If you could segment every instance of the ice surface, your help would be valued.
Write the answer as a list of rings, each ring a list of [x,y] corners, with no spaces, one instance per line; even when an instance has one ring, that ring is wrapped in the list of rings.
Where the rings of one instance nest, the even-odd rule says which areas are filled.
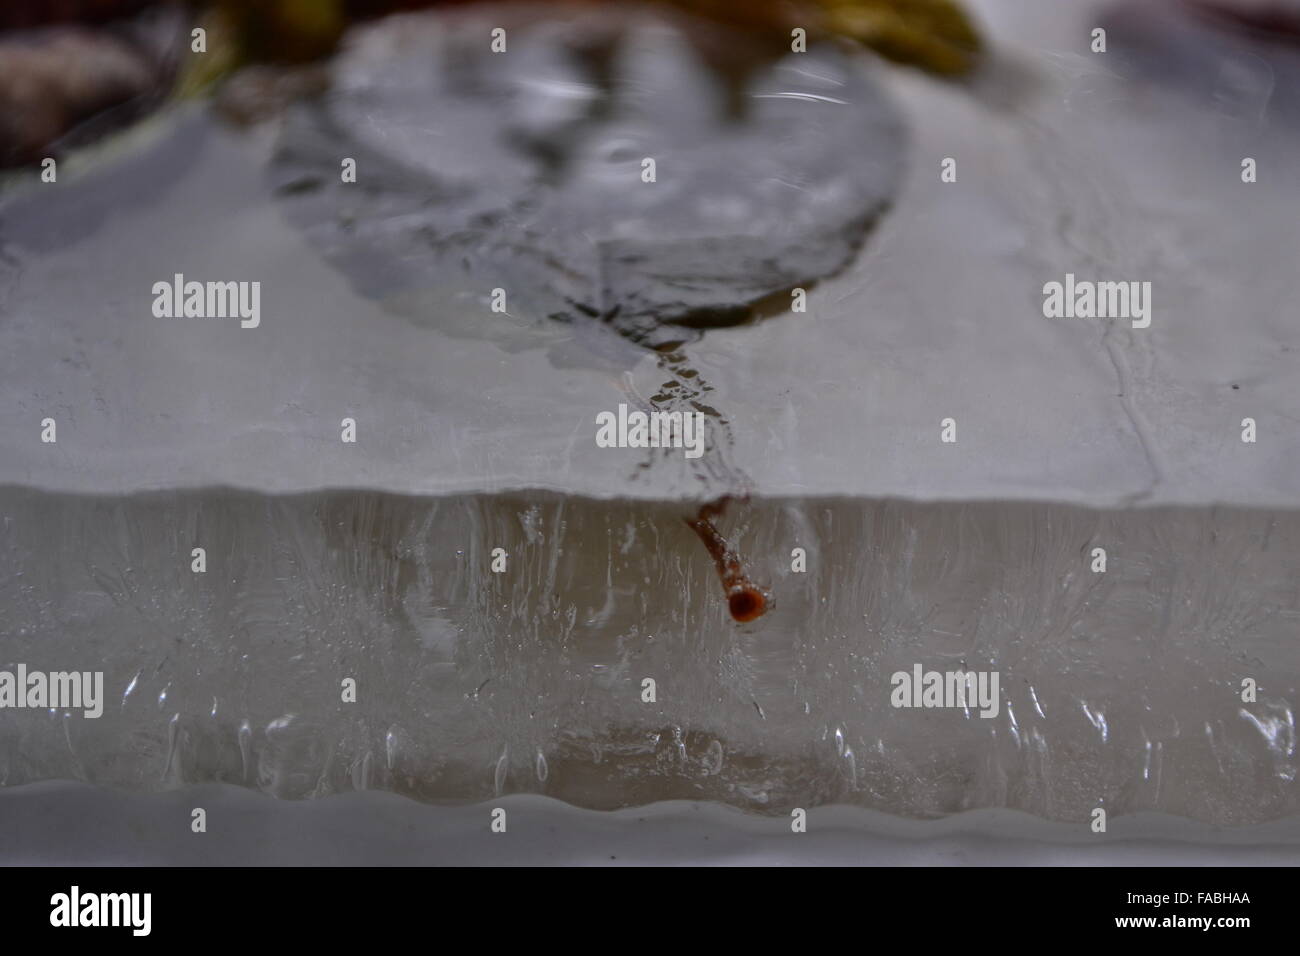
[[[867,68],[832,45],[781,54],[707,21],[667,17],[664,10],[629,4],[599,8],[531,4],[521,7],[483,6],[455,16],[396,16],[356,31],[335,67],[332,94],[296,110],[282,134],[273,173],[289,215],[362,292],[421,318],[429,296],[445,299],[448,287],[503,288],[516,318],[602,321],[638,343],[657,344],[691,337],[676,325],[725,325],[744,320],[753,302],[822,279],[846,266],[896,189],[903,148],[901,122]],[[509,31],[509,50],[495,54],[484,41],[495,26]],[[362,174],[354,185],[340,178],[340,154],[352,156]],[[656,163],[653,182],[644,182],[646,158]]]
[[[0,790],[0,864],[244,866],[253,865],[463,865],[971,865],[1147,865],[1154,859],[1187,866],[1295,865],[1300,856],[1300,835],[1293,820],[1229,830],[1147,813],[1116,819],[1108,835],[1082,834],[1072,825],[1051,824],[1013,811],[974,811],[937,821],[904,821],[857,808],[839,807],[810,811],[808,832],[792,839],[787,820],[745,814],[715,804],[671,803],[610,813],[585,811],[539,796],[509,796],[478,805],[434,807],[371,791],[306,802],[279,802],[227,785],[192,786],[162,794],[132,795],[72,784],[43,784]],[[193,807],[203,807],[222,828],[221,839],[195,839],[189,827]],[[491,832],[486,823],[495,807],[508,813],[510,839]]]
[[[1239,826],[1296,815],[1300,504],[1295,248],[1296,51],[1086,4],[980,4],[1000,53],[973,89],[862,62],[869,89],[884,86],[907,130],[907,166],[891,206],[849,268],[811,291],[808,311],[707,331],[675,366],[596,323],[559,323],[523,307],[497,316],[476,277],[423,290],[414,271],[382,259],[344,262],[303,231],[279,189],[285,129],[234,132],[200,107],[176,110],[64,168],[58,188],[8,181],[0,224],[0,665],[104,670],[112,701],[102,719],[6,709],[0,721],[0,784],[66,778],[143,792],[217,780],[292,799],[376,788],[455,804],[529,792],[596,809],[687,798],[769,813],[839,802],[909,818],[1008,807],[1083,828],[1094,806]],[[595,446],[595,415],[645,398],[686,370],[709,383],[708,402],[726,422],[699,471],[681,459]],[[730,623],[710,561],[683,522],[692,500],[734,490],[740,478],[753,497],[729,511],[727,528],[775,607],[745,629]],[[889,675],[914,666],[999,670],[999,716],[891,709]],[[1153,282],[1152,327],[1042,317],[1041,287],[1066,275]],[[262,280],[262,322],[153,318],[151,286],[180,272],[196,280]],[[385,155],[406,155],[391,114],[359,111]],[[1115,47],[1109,60],[1088,55],[1085,37],[1103,15]],[[1259,183],[1239,181],[1244,155],[1259,161]],[[1205,64],[1205,85],[1182,83],[1188,62]],[[939,442],[939,421],[957,418],[958,443]],[[958,159],[957,183],[939,183],[939,161]],[[190,572],[190,548],[207,548],[209,571]],[[339,441],[341,418],[358,420],[358,443]],[[505,574],[487,570],[494,547],[510,552]],[[39,441],[44,417],[58,420],[58,444]],[[790,571],[792,548],[808,549],[808,573]],[[1258,421],[1259,442],[1240,442],[1242,418]],[[339,701],[344,677],[358,680],[358,703]],[[1105,575],[1088,568],[1096,546],[1110,555]],[[657,679],[658,700],[641,703],[642,678]],[[1246,677],[1259,681],[1258,702],[1240,700]]]
[[[0,619],[4,666],[104,669],[109,706],[97,721],[42,711],[8,711],[0,728],[0,783],[69,778],[141,791],[210,780],[245,784],[290,799],[375,787],[435,801],[477,801],[505,791],[543,794],[603,810],[667,799],[711,799],[765,813],[841,801],[914,818],[999,806],[1084,824],[1096,805],[1118,814],[1150,809],[1220,824],[1249,824],[1297,812],[1295,735],[1300,516],[1236,509],[1154,509],[1120,514],[1041,504],[920,504],[839,500],[763,500],[724,526],[778,606],[755,624],[739,629],[728,620],[715,574],[675,506],[538,495],[423,499],[354,492],[281,497],[215,491],[88,499],[10,489],[1,500]],[[892,708],[891,674],[924,668],[1000,671],[999,713]],[[1102,543],[1110,556],[1106,574],[1090,572],[1091,548]],[[190,547],[207,548],[208,572],[192,573]],[[789,570],[794,546],[809,552],[808,573]],[[504,574],[489,571],[493,547],[510,554]],[[357,703],[340,703],[345,677],[358,681]],[[1258,681],[1258,702],[1242,703],[1242,679]],[[657,681],[657,701],[642,702],[643,678]]]
[[[725,449],[757,494],[1053,499],[1094,504],[1231,502],[1255,506],[1300,504],[1296,411],[1300,406],[1294,236],[1300,197],[1284,171],[1293,167],[1298,134],[1282,92],[1263,98],[1249,82],[1203,93],[1133,76],[1122,53],[1101,61],[1076,39],[1098,15],[1077,4],[1047,4],[1035,16],[986,11],[1015,82],[971,91],[903,70],[878,70],[909,130],[908,171],[892,206],[850,269],[812,290],[808,312],[707,332],[688,354],[730,430]],[[704,484],[685,466],[638,470],[639,454],[595,447],[595,415],[654,392],[665,379],[658,360],[621,339],[535,317],[491,314],[488,287],[448,288],[399,308],[358,294],[285,218],[268,173],[277,131],[240,136],[197,114],[166,115],[57,187],[14,187],[0,206],[0,408],[0,482],[96,493],[223,484],[273,491],[355,486],[434,495],[537,487],[603,497],[673,498],[729,491],[729,478]],[[1153,282],[1153,325],[1043,318],[1041,286],[1066,274]],[[246,330],[231,321],[153,318],[151,285],[178,272],[199,280],[262,280],[262,326]],[[1220,49],[1200,44],[1215,64],[1264,63],[1281,78],[1296,60],[1291,48]],[[39,442],[41,418],[60,420],[58,447]],[[1129,59],[1157,69],[1171,55],[1148,47]],[[358,419],[358,445],[338,442],[343,417]],[[1242,155],[1258,159],[1259,183],[1240,182]],[[958,444],[937,441],[940,420],[957,418]],[[939,161],[958,158],[958,182],[939,183]],[[1239,441],[1242,418],[1258,421],[1259,443]]]

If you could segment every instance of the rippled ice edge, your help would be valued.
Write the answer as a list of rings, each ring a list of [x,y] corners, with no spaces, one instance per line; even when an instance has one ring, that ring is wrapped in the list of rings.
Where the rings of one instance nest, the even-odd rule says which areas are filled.
[[[156,795],[131,795],[64,783],[0,790],[0,863],[172,865],[688,864],[977,865],[1294,865],[1300,861],[1300,831],[1294,819],[1227,831],[1160,814],[1144,813],[1116,818],[1105,835],[1070,824],[1052,824],[1016,811],[972,811],[937,821],[907,821],[863,809],[839,806],[812,811],[807,832],[793,838],[786,820],[751,816],[720,805],[677,802],[607,813],[577,809],[542,796],[514,796],[456,808],[424,806],[387,793],[357,793],[304,802],[275,801],[229,785],[202,785]],[[189,827],[193,808],[204,807],[215,839],[195,839]],[[508,836],[491,832],[488,821],[495,810],[507,813]]]

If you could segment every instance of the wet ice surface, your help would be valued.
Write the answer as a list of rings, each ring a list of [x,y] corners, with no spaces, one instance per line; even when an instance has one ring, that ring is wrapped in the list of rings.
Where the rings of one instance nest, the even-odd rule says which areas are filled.
[[[1256,823],[1297,812],[1295,719],[1300,521],[1294,512],[1158,508],[1130,514],[1034,504],[925,504],[795,500],[761,501],[725,525],[781,603],[754,626],[731,625],[704,554],[670,506],[541,495],[422,499],[352,492],[272,498],[248,493],[194,493],[87,499],[9,490],[0,503],[6,543],[0,558],[0,617],[5,659],[56,669],[103,667],[108,705],[97,721],[42,711],[8,711],[0,728],[0,783],[70,778],[139,791],[212,780],[247,785],[286,799],[381,788],[432,801],[466,802],[525,791],[600,810],[677,798],[715,800],[757,812],[788,814],[790,807],[844,802],[912,818],[1003,806],[1084,825],[1096,805],[1115,815],[1149,809],[1219,824]],[[931,670],[999,671],[998,712],[893,709],[890,677],[919,663]],[[1090,572],[1090,549],[1104,541],[1111,558],[1105,575]],[[191,543],[207,548],[208,572],[190,572]],[[808,550],[809,573],[790,572],[792,547]],[[488,571],[496,547],[511,555],[505,574]],[[340,703],[343,678],[357,680],[357,703]],[[1242,703],[1241,680],[1258,681],[1259,701]],[[641,700],[643,678],[657,680],[656,702]]]
[[[994,22],[1026,76],[1008,109],[910,72],[881,73],[909,126],[911,160],[900,194],[850,269],[811,292],[809,312],[706,333],[691,356],[732,425],[736,462],[760,493],[1046,498],[1098,503],[1231,501],[1292,506],[1300,496],[1293,411],[1300,406],[1291,251],[1299,200],[1280,172],[1295,154],[1295,129],[1246,94],[1205,99],[1127,80],[1118,64],[1065,49],[1066,34],[1045,48],[1014,47],[1014,22]],[[419,325],[356,293],[286,219],[267,182],[275,134],[242,138],[199,117],[176,116],[146,130],[85,177],[50,190],[17,190],[0,208],[5,254],[0,393],[16,413],[0,419],[0,480],[91,492],[219,483],[274,490],[360,485],[433,494],[523,487],[649,499],[730,490],[724,485],[701,489],[692,469],[663,466],[629,484],[636,456],[594,447],[594,415],[638,393],[650,396],[664,379],[656,360],[573,326],[489,312],[489,289],[452,290]],[[1044,320],[1040,286],[1069,272],[1153,281],[1152,329],[1088,320]],[[200,279],[262,278],[264,321],[255,331],[221,320],[153,320],[149,288],[178,271]],[[31,440],[46,414],[63,416],[57,451]],[[342,416],[357,415],[364,455],[336,441]],[[959,182],[940,187],[937,160],[959,151]],[[1251,151],[1265,174],[1251,187],[1239,182],[1240,157]],[[1265,439],[1247,448],[1237,437],[1244,416],[1257,419]],[[944,416],[959,418],[957,447],[932,440]],[[1058,32],[1088,20],[1067,5]]]
[[[1247,84],[1207,98],[1127,77],[1120,58],[1103,61],[1064,45],[1089,18],[1068,4],[1044,17],[1057,32],[1046,46],[1016,46],[1015,18],[994,22],[1020,75],[1008,102],[903,71],[879,72],[909,127],[909,164],[894,203],[849,269],[811,291],[808,312],[709,332],[689,349],[692,366],[713,388],[708,402],[729,419],[735,469],[748,474],[754,493],[1066,500],[1106,505],[1171,502],[1294,506],[1300,498],[1295,412],[1300,406],[1292,246],[1300,199],[1283,173],[1296,153],[1296,130]],[[727,476],[705,484],[676,457],[629,482],[641,454],[596,447],[595,414],[653,394],[666,377],[657,360],[619,336],[532,316],[490,312],[490,287],[445,288],[396,315],[390,303],[359,295],[288,220],[267,179],[277,132],[245,137],[183,113],[144,130],[79,180],[15,191],[1,204],[3,348],[0,481],[91,492],[228,484],[270,491],[359,486],[432,494],[526,488],[657,499],[730,492]],[[1137,331],[1120,322],[1044,319],[1041,287],[1067,274],[1152,281],[1153,326]],[[179,272],[197,280],[261,279],[262,327],[249,331],[228,320],[153,319],[151,285]],[[44,415],[61,418],[57,449],[33,440]],[[938,183],[939,159],[959,153],[958,183]],[[342,417],[358,418],[358,446],[337,441]],[[1239,181],[1243,153],[1259,160],[1260,183]],[[940,420],[958,419],[958,445],[937,442]],[[1242,445],[1240,420],[1257,420],[1262,440]],[[1272,54],[1279,77],[1292,49]]]
[[[634,4],[598,9],[534,4],[396,17],[357,29],[334,64],[331,92],[293,110],[278,139],[270,174],[286,216],[362,295],[421,325],[453,330],[466,319],[483,324],[468,333],[494,335],[485,303],[519,323],[578,322],[575,337],[603,363],[630,371],[643,356],[610,339],[610,332],[654,350],[666,381],[651,395],[626,386],[623,398],[639,410],[705,414],[713,454],[696,468],[698,480],[731,491],[750,484],[731,461],[727,411],[711,405],[713,388],[679,346],[698,338],[698,329],[749,322],[761,302],[773,311],[788,311],[792,293],[846,268],[897,189],[904,148],[902,122],[867,64],[829,43],[802,55],[721,26]],[[483,39],[502,24],[511,39],[508,52],[494,52]],[[341,181],[340,155],[357,163],[357,183]],[[460,322],[445,321],[449,306],[461,312]]]
[[[729,420],[735,470],[705,478],[675,456],[638,471],[642,453],[595,448],[595,415],[660,387],[660,360],[599,325],[489,312],[487,281],[421,290],[418,271],[394,266],[391,292],[357,285],[370,263],[343,263],[302,230],[273,186],[280,130],[237,135],[199,111],[163,116],[48,188],[14,189],[0,206],[0,483],[0,556],[0,666],[104,667],[114,703],[98,722],[10,710],[0,725],[0,777],[10,785],[57,776],[144,790],[218,779],[293,798],[380,787],[428,800],[473,801],[524,790],[601,808],[669,798],[708,799],[760,811],[839,801],[909,817],[1004,805],[1082,825],[1091,807],[1159,811],[1232,825],[1295,814],[1297,426],[1295,221],[1294,53],[1107,20],[1117,55],[1102,61],[1084,52],[1096,16],[1080,4],[987,5],[983,9],[1020,78],[1012,96],[991,78],[974,93],[906,72],[872,70],[908,126],[908,165],[892,205],[849,268],[812,290],[808,312],[705,333],[689,357]],[[777,608],[746,630],[729,622],[707,557],[681,521],[685,499],[725,491],[742,470],[756,496],[728,522]],[[1005,703],[997,719],[888,708],[888,674],[915,664],[1000,668]],[[1153,282],[1153,326],[1042,318],[1041,286],[1066,274]],[[152,318],[150,286],[179,272],[198,280],[261,279],[263,323]],[[1169,81],[1198,49],[1215,62],[1210,86],[1179,91]],[[668,683],[656,706],[639,703],[639,676]],[[790,574],[789,550],[811,540],[809,574]],[[488,573],[486,550],[508,547],[513,574]],[[1088,549],[1102,542],[1112,557],[1106,576],[1088,571]],[[209,547],[209,573],[188,572],[196,535]],[[358,704],[336,704],[341,677],[358,677]],[[939,159],[958,158],[958,183],[938,185]],[[1241,156],[1259,160],[1260,182],[1240,183]],[[38,442],[44,416],[59,419],[58,445]],[[343,416],[359,420],[358,445],[338,441]],[[1240,680],[1258,678],[1260,702],[1240,703]],[[936,440],[945,416],[958,419],[957,445]],[[1244,416],[1259,422],[1260,441],[1240,443]]]
[[[632,5],[598,10],[541,4],[509,8],[486,7],[458,15],[397,17],[357,30],[334,68],[333,92],[294,114],[280,139],[273,174],[290,217],[363,293],[427,321],[426,298],[448,299],[448,288],[507,291],[511,314],[519,318],[599,319],[634,341],[651,345],[682,340],[687,334],[664,324],[725,325],[745,320],[753,302],[835,273],[847,264],[894,191],[903,149],[901,122],[867,68],[830,44],[805,55],[762,49],[742,33]],[[494,54],[485,40],[495,25],[509,30],[509,51]],[[340,181],[340,155],[357,160],[358,184]],[[654,182],[643,181],[645,158],[655,162]]]

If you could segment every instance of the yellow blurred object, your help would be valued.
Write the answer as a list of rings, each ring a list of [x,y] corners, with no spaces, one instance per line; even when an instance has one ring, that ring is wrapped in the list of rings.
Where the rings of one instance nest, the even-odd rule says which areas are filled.
[[[956,0],[667,0],[669,5],[755,33],[769,34],[774,50],[790,44],[790,30],[802,26],[811,35],[841,35],[853,39],[891,59],[943,75],[963,74],[973,67],[981,46],[978,34]],[[332,53],[352,15],[374,16],[402,8],[443,6],[440,0],[270,0],[215,0],[216,10],[240,39],[241,58],[247,61],[303,63]],[[605,3],[619,3],[623,0],[598,0]]]
[[[208,51],[205,55],[182,57],[174,95],[183,99],[203,94],[215,83],[239,65],[240,57],[238,38],[230,19],[219,10],[212,10],[205,13],[197,23],[207,34]]]
[[[241,40],[242,53],[251,60],[297,63],[308,62],[330,54],[335,48],[348,22],[343,0],[218,0],[217,9],[230,20]]]
[[[978,34],[962,10],[950,0],[817,0],[827,29],[853,38],[891,59],[918,66],[936,73],[953,75],[968,72],[973,66],[981,46]]]
[[[961,8],[952,0],[786,0],[750,0],[742,4],[732,0],[671,0],[673,5],[699,15],[755,31],[771,31],[775,42],[788,43],[789,30],[802,26],[810,33],[841,35],[857,41],[888,58],[943,75],[958,75],[972,70],[981,47],[979,35]]]

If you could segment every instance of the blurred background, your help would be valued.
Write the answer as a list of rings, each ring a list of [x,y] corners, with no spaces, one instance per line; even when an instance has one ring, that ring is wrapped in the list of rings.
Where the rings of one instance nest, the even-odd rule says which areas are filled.
[[[0,8],[0,166],[19,166],[87,141],[130,122],[169,99],[225,90],[228,117],[245,121],[260,118],[290,96],[319,89],[324,78],[309,67],[334,53],[350,25],[401,11],[470,4],[475,0],[213,0],[187,3],[180,0],[11,0]],[[735,29],[782,40],[795,25],[815,36],[832,34],[866,46],[891,59],[948,77],[967,77],[979,66],[984,46],[978,21],[956,0],[660,0],[669,5],[727,24]],[[1294,43],[1300,35],[1300,3],[1295,0],[1158,0],[1150,3],[1116,3],[1110,16],[1120,20],[1150,20],[1167,40],[1170,33],[1167,14],[1266,42]],[[206,31],[207,57],[187,58],[195,26]],[[575,0],[605,7],[620,0]]]
[[[133,120],[169,99],[220,90],[228,82],[228,114],[237,119],[257,118],[289,94],[318,88],[320,80],[308,67],[335,52],[349,25],[405,10],[468,4],[472,0],[214,0],[205,4],[143,0],[13,0],[0,9],[0,165],[28,165],[51,150],[84,142]],[[971,69],[980,44],[975,30],[959,6],[948,0],[758,0],[742,3],[723,0],[674,0],[672,5],[749,32],[774,37],[785,47],[791,27],[801,26],[814,35],[834,33],[875,48],[887,56],[945,75],[959,75]],[[187,57],[195,26],[206,30],[207,57]],[[588,0],[605,7],[617,0]]]

